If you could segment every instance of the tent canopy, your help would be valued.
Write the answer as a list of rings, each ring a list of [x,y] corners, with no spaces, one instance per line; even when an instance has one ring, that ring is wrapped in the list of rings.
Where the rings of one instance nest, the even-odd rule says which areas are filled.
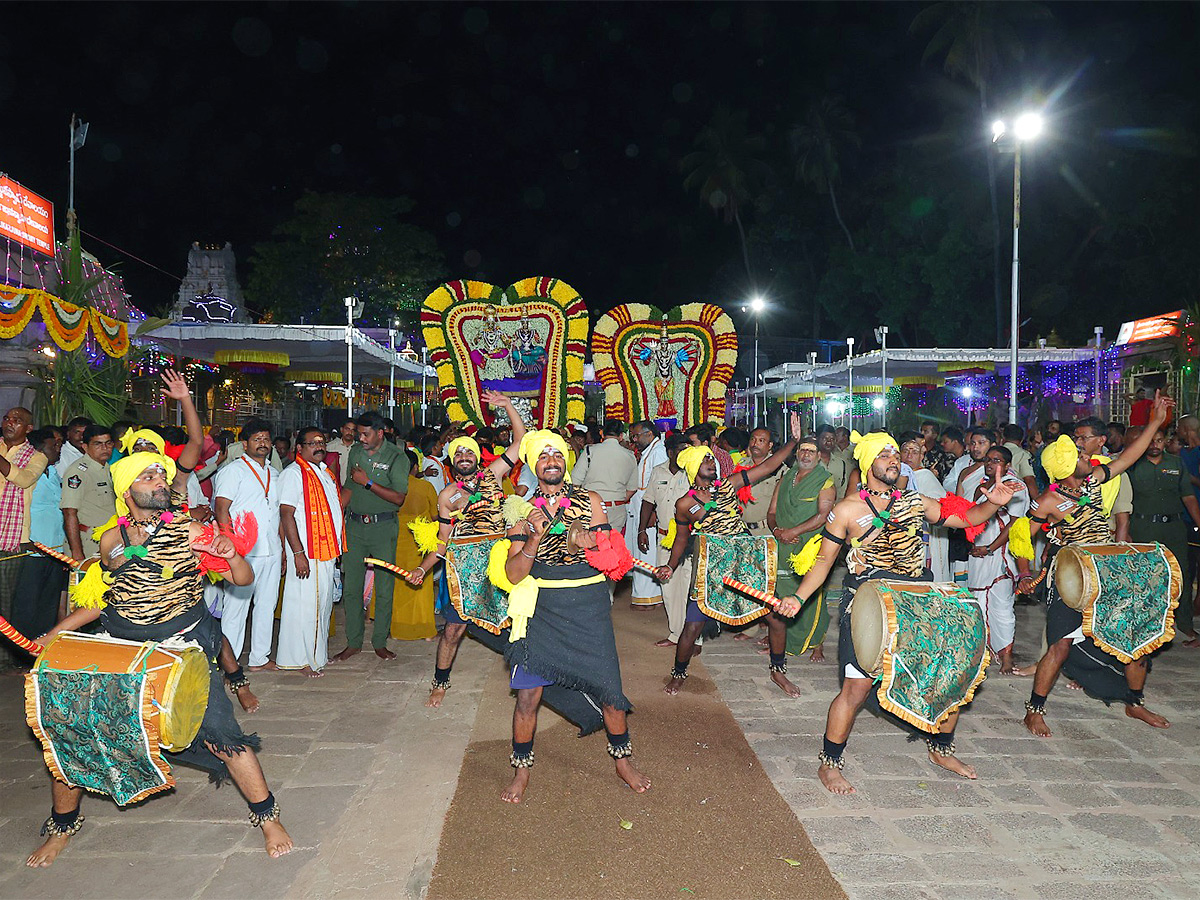
[[[288,369],[346,373],[347,361],[346,326],[250,324],[171,324],[139,336],[140,341],[152,341],[174,354],[213,362],[218,350],[244,349],[284,353],[289,357]],[[387,378],[393,365],[399,375],[421,375],[423,367],[419,362],[410,361],[369,337],[358,329],[351,329],[355,381],[366,378]]]

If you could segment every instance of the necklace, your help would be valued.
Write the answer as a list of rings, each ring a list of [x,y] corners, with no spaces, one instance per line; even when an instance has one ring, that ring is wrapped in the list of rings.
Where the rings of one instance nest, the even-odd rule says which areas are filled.
[[[894,500],[899,499],[901,495],[900,489],[891,489],[880,491],[874,490],[867,488],[865,484],[859,483],[859,493],[861,498],[865,499],[865,495],[876,496],[882,498],[889,497]]]

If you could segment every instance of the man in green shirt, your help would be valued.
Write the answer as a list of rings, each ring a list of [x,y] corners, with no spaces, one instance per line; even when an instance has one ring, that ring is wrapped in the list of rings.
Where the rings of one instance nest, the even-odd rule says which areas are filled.
[[[1131,541],[1139,543],[1160,542],[1176,556],[1183,574],[1183,585],[1175,620],[1176,632],[1193,647],[1197,638],[1193,625],[1192,584],[1187,564],[1188,528],[1183,512],[1185,507],[1194,521],[1200,521],[1200,506],[1192,489],[1188,473],[1180,457],[1164,453],[1165,435],[1160,429],[1154,436],[1144,457],[1138,460],[1126,473],[1133,491],[1133,511],[1130,524]]]
[[[405,500],[410,466],[407,454],[385,439],[386,420],[378,413],[371,410],[355,419],[359,443],[350,449],[345,463],[350,473],[341,492],[342,503],[346,510],[345,532],[347,548],[343,555],[343,599],[347,647],[333,659],[343,661],[361,652],[364,635],[364,610],[365,558],[372,557],[394,563],[398,534],[398,510]],[[376,655],[383,659],[394,659],[395,655],[386,645],[392,616],[394,576],[386,570],[375,569],[375,614],[372,642]]]

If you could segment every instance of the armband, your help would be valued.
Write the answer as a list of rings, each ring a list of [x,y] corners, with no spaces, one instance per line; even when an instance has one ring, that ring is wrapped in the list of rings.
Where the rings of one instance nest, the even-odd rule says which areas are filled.
[[[1105,482],[1111,481],[1112,473],[1107,463],[1099,463],[1093,465],[1104,472]]]
[[[507,450],[500,455],[499,459],[505,462],[511,470],[517,464],[507,456]]]
[[[523,542],[528,540],[528,534],[518,533],[514,534],[507,535],[507,539],[511,541],[518,542]]]
[[[751,487],[752,483],[749,477],[748,472],[750,470],[742,470],[740,473],[745,487]]]
[[[591,532],[596,532],[611,531],[612,527],[610,523],[605,522],[594,526],[590,526],[588,530]]]
[[[821,536],[841,546],[844,546],[846,542],[846,538],[840,538],[830,533],[827,528],[823,528],[821,532]]]
[[[452,525],[454,520],[451,518],[445,517],[438,515],[437,519],[438,523]]]
[[[190,474],[194,472],[194,467],[189,468],[182,465],[177,462],[176,467],[177,471],[187,474]]]

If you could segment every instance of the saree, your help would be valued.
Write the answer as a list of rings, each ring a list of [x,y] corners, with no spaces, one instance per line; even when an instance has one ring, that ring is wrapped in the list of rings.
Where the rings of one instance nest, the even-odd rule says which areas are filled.
[[[819,508],[818,497],[823,488],[835,486],[828,470],[819,463],[796,483],[797,467],[788,468],[779,482],[775,500],[777,529],[784,530],[793,528],[817,514]],[[786,652],[791,655],[798,655],[813,650],[823,642],[829,623],[829,616],[823,586],[804,605],[795,618],[788,622]],[[793,543],[778,542],[777,595],[783,597],[794,595],[799,588],[800,578],[794,573],[790,560],[819,529],[802,535]]]

